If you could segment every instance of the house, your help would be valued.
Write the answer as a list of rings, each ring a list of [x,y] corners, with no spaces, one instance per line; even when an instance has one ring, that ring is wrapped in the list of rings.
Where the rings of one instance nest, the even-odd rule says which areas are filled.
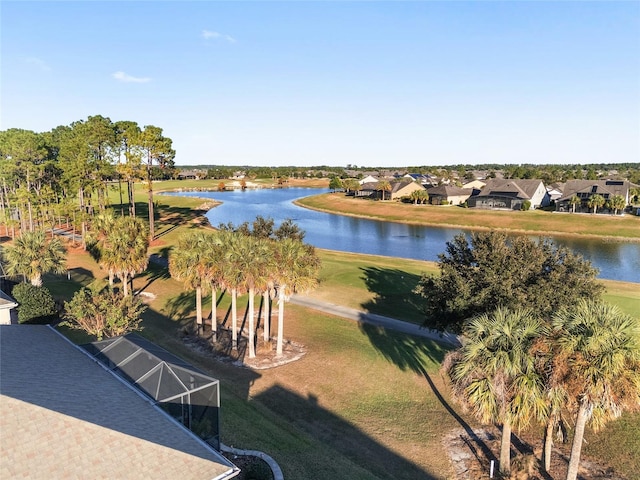
[[[371,175],[367,175],[367,176],[359,180],[360,185],[363,185],[367,183],[377,183],[379,179]]]
[[[104,367],[83,349],[74,345],[49,325],[2,325],[0,329],[0,405],[4,413],[0,417],[0,478],[178,478],[182,480],[225,480],[238,475],[239,469],[208,443],[179,423],[165,407],[129,384],[124,376]],[[160,368],[145,378],[152,381],[168,370]],[[120,361],[126,360],[127,350],[118,351]],[[194,374],[192,382],[200,381]],[[188,375],[181,380],[190,381]]]
[[[502,179],[494,178],[488,180],[484,188],[477,193],[469,197],[468,202],[469,207],[492,209],[501,209],[520,210],[525,201],[529,201],[533,209],[548,206],[550,202],[547,191],[542,180],[534,179]]]
[[[556,211],[564,212],[573,211],[573,207],[571,204],[571,198],[575,196],[580,199],[580,204],[576,205],[575,212],[590,212],[588,205],[589,199],[596,194],[601,196],[606,200],[616,195],[622,196],[625,200],[625,205],[629,205],[631,182],[624,180],[569,180],[565,183],[563,194],[556,202]],[[599,211],[605,211],[604,208]]]
[[[429,195],[429,203],[433,205],[441,205],[445,204],[454,205],[460,205],[467,201],[472,194],[479,191],[478,189],[474,190],[473,188],[463,188],[447,185],[440,185],[440,186],[428,188],[427,191]]]
[[[555,202],[563,196],[564,187],[565,183],[557,182],[546,186],[549,197],[551,201]]]
[[[462,187],[464,189],[475,189],[479,190],[483,188],[486,184],[486,181],[478,180],[480,179],[476,179],[463,184]]]
[[[391,182],[391,199],[400,199],[404,197],[409,197],[413,191],[424,191],[425,189],[421,184],[411,179],[407,180],[403,180],[394,182]]]
[[[206,172],[204,172],[196,170],[182,170],[178,172],[178,179],[180,180],[191,179],[199,180],[202,178],[206,177]]]
[[[17,313],[15,309],[18,307],[18,302],[10,296],[0,289],[0,325],[8,325],[17,323]]]

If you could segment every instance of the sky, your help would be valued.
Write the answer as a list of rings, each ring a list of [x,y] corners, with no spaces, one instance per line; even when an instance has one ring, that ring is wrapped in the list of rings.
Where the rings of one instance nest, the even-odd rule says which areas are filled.
[[[471,164],[576,164],[640,162],[640,2],[636,1],[331,1],[66,1],[0,1],[0,130],[20,128],[42,132],[95,115],[162,127],[164,135],[172,139],[178,165],[326,166],[396,167]]]

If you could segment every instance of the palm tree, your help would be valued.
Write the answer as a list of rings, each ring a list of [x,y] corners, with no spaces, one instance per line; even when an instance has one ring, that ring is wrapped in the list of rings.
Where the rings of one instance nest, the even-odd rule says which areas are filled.
[[[593,213],[595,214],[596,213],[598,208],[602,207],[605,203],[605,199],[602,195],[596,194],[591,196],[588,200],[587,204],[589,208],[593,208]]]
[[[383,202],[385,199],[385,192],[391,192],[392,188],[392,187],[389,181],[385,180],[380,180],[377,185],[377,189],[381,191]]]
[[[512,311],[503,308],[499,308],[493,312],[475,317],[467,322],[463,334],[464,343],[460,350],[451,353],[445,361],[444,368],[452,382],[454,396],[478,418],[485,423],[502,422],[502,432],[499,469],[502,474],[508,475],[510,471],[510,444],[512,427],[526,427],[532,417],[541,417],[545,410],[542,380],[535,370],[535,360],[530,351],[534,341],[544,330],[543,324],[528,308]]]
[[[186,288],[195,290],[196,294],[196,324],[198,334],[201,334],[203,329],[202,312],[202,295],[203,289],[207,284],[207,265],[206,261],[208,250],[207,246],[209,241],[207,233],[195,231],[197,232],[188,232],[180,237],[169,258],[169,270],[172,277],[183,282]]]
[[[128,217],[118,217],[113,224],[113,229],[107,234],[103,244],[103,262],[121,280],[124,297],[129,295],[129,282],[137,274],[147,269],[149,240],[147,226],[141,218]]]
[[[613,195],[609,200],[607,203],[609,208],[614,210],[614,215],[617,215],[618,211],[624,209],[626,205],[626,201],[624,196],[620,195]]]
[[[66,250],[58,238],[48,238],[44,231],[24,231],[19,237],[15,239],[13,245],[4,248],[4,260],[6,264],[6,273],[10,275],[21,275],[29,279],[33,286],[42,286],[42,275],[46,273],[65,273]]]
[[[242,249],[244,253],[239,260],[244,276],[242,281],[244,290],[248,291],[248,315],[249,319],[248,332],[248,336],[249,358],[255,358],[255,328],[254,305],[255,294],[257,289],[263,290],[268,283],[268,273],[272,268],[271,264],[272,254],[269,240],[252,237],[244,237],[241,243]]]
[[[560,310],[551,320],[556,337],[557,350],[554,361],[555,374],[568,392],[568,407],[575,413],[574,435],[566,480],[576,480],[585,428],[588,422],[596,432],[608,421],[618,417],[626,410],[636,410],[640,408],[640,320],[623,313],[615,306],[591,300],[581,300],[575,308]]]
[[[276,355],[281,356],[283,352],[284,304],[293,293],[301,293],[317,287],[320,262],[312,246],[290,238],[286,238],[275,243],[275,276],[278,295],[278,331]]]
[[[205,275],[210,284],[211,292],[211,305],[212,309],[211,318],[212,342],[217,342],[217,294],[219,288],[224,288],[223,273],[222,267],[225,249],[226,239],[232,233],[220,230],[213,235],[209,237],[204,258]]]
[[[230,291],[231,297],[232,331],[232,350],[238,350],[237,306],[237,300],[238,294],[243,292],[244,288],[244,273],[245,262],[248,252],[246,245],[251,237],[232,233],[227,236],[225,244],[225,250],[221,266],[221,277],[224,287]]]
[[[576,209],[576,206],[581,204],[581,199],[576,195],[572,195],[569,200],[569,203],[572,207],[572,213],[575,213]]]

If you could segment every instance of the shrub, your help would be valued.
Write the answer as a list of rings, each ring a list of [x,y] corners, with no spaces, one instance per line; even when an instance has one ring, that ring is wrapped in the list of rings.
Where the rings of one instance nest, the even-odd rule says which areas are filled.
[[[527,200],[523,201],[521,208],[522,211],[526,211],[530,210],[531,206],[531,201]]]
[[[36,287],[29,283],[21,283],[14,287],[12,293],[14,297],[19,304],[18,311],[18,319],[19,323],[50,323],[57,318],[57,312],[55,302],[51,294],[47,288],[42,286]]]

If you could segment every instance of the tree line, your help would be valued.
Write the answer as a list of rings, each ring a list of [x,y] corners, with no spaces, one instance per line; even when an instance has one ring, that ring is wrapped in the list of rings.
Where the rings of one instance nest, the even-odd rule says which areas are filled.
[[[12,229],[12,237],[18,225],[22,231],[50,228],[70,218],[80,226],[84,238],[88,220],[97,212],[104,212],[108,203],[107,196],[108,188],[118,182],[121,204],[128,205],[129,215],[135,218],[134,182],[145,181],[147,185],[149,216],[149,237],[154,237],[153,192],[153,180],[171,178],[176,174],[172,140],[164,135],[162,128],[151,125],[142,127],[132,121],[112,121],[106,117],[96,115],[41,133],[13,128],[0,132],[0,216],[4,224]]]

